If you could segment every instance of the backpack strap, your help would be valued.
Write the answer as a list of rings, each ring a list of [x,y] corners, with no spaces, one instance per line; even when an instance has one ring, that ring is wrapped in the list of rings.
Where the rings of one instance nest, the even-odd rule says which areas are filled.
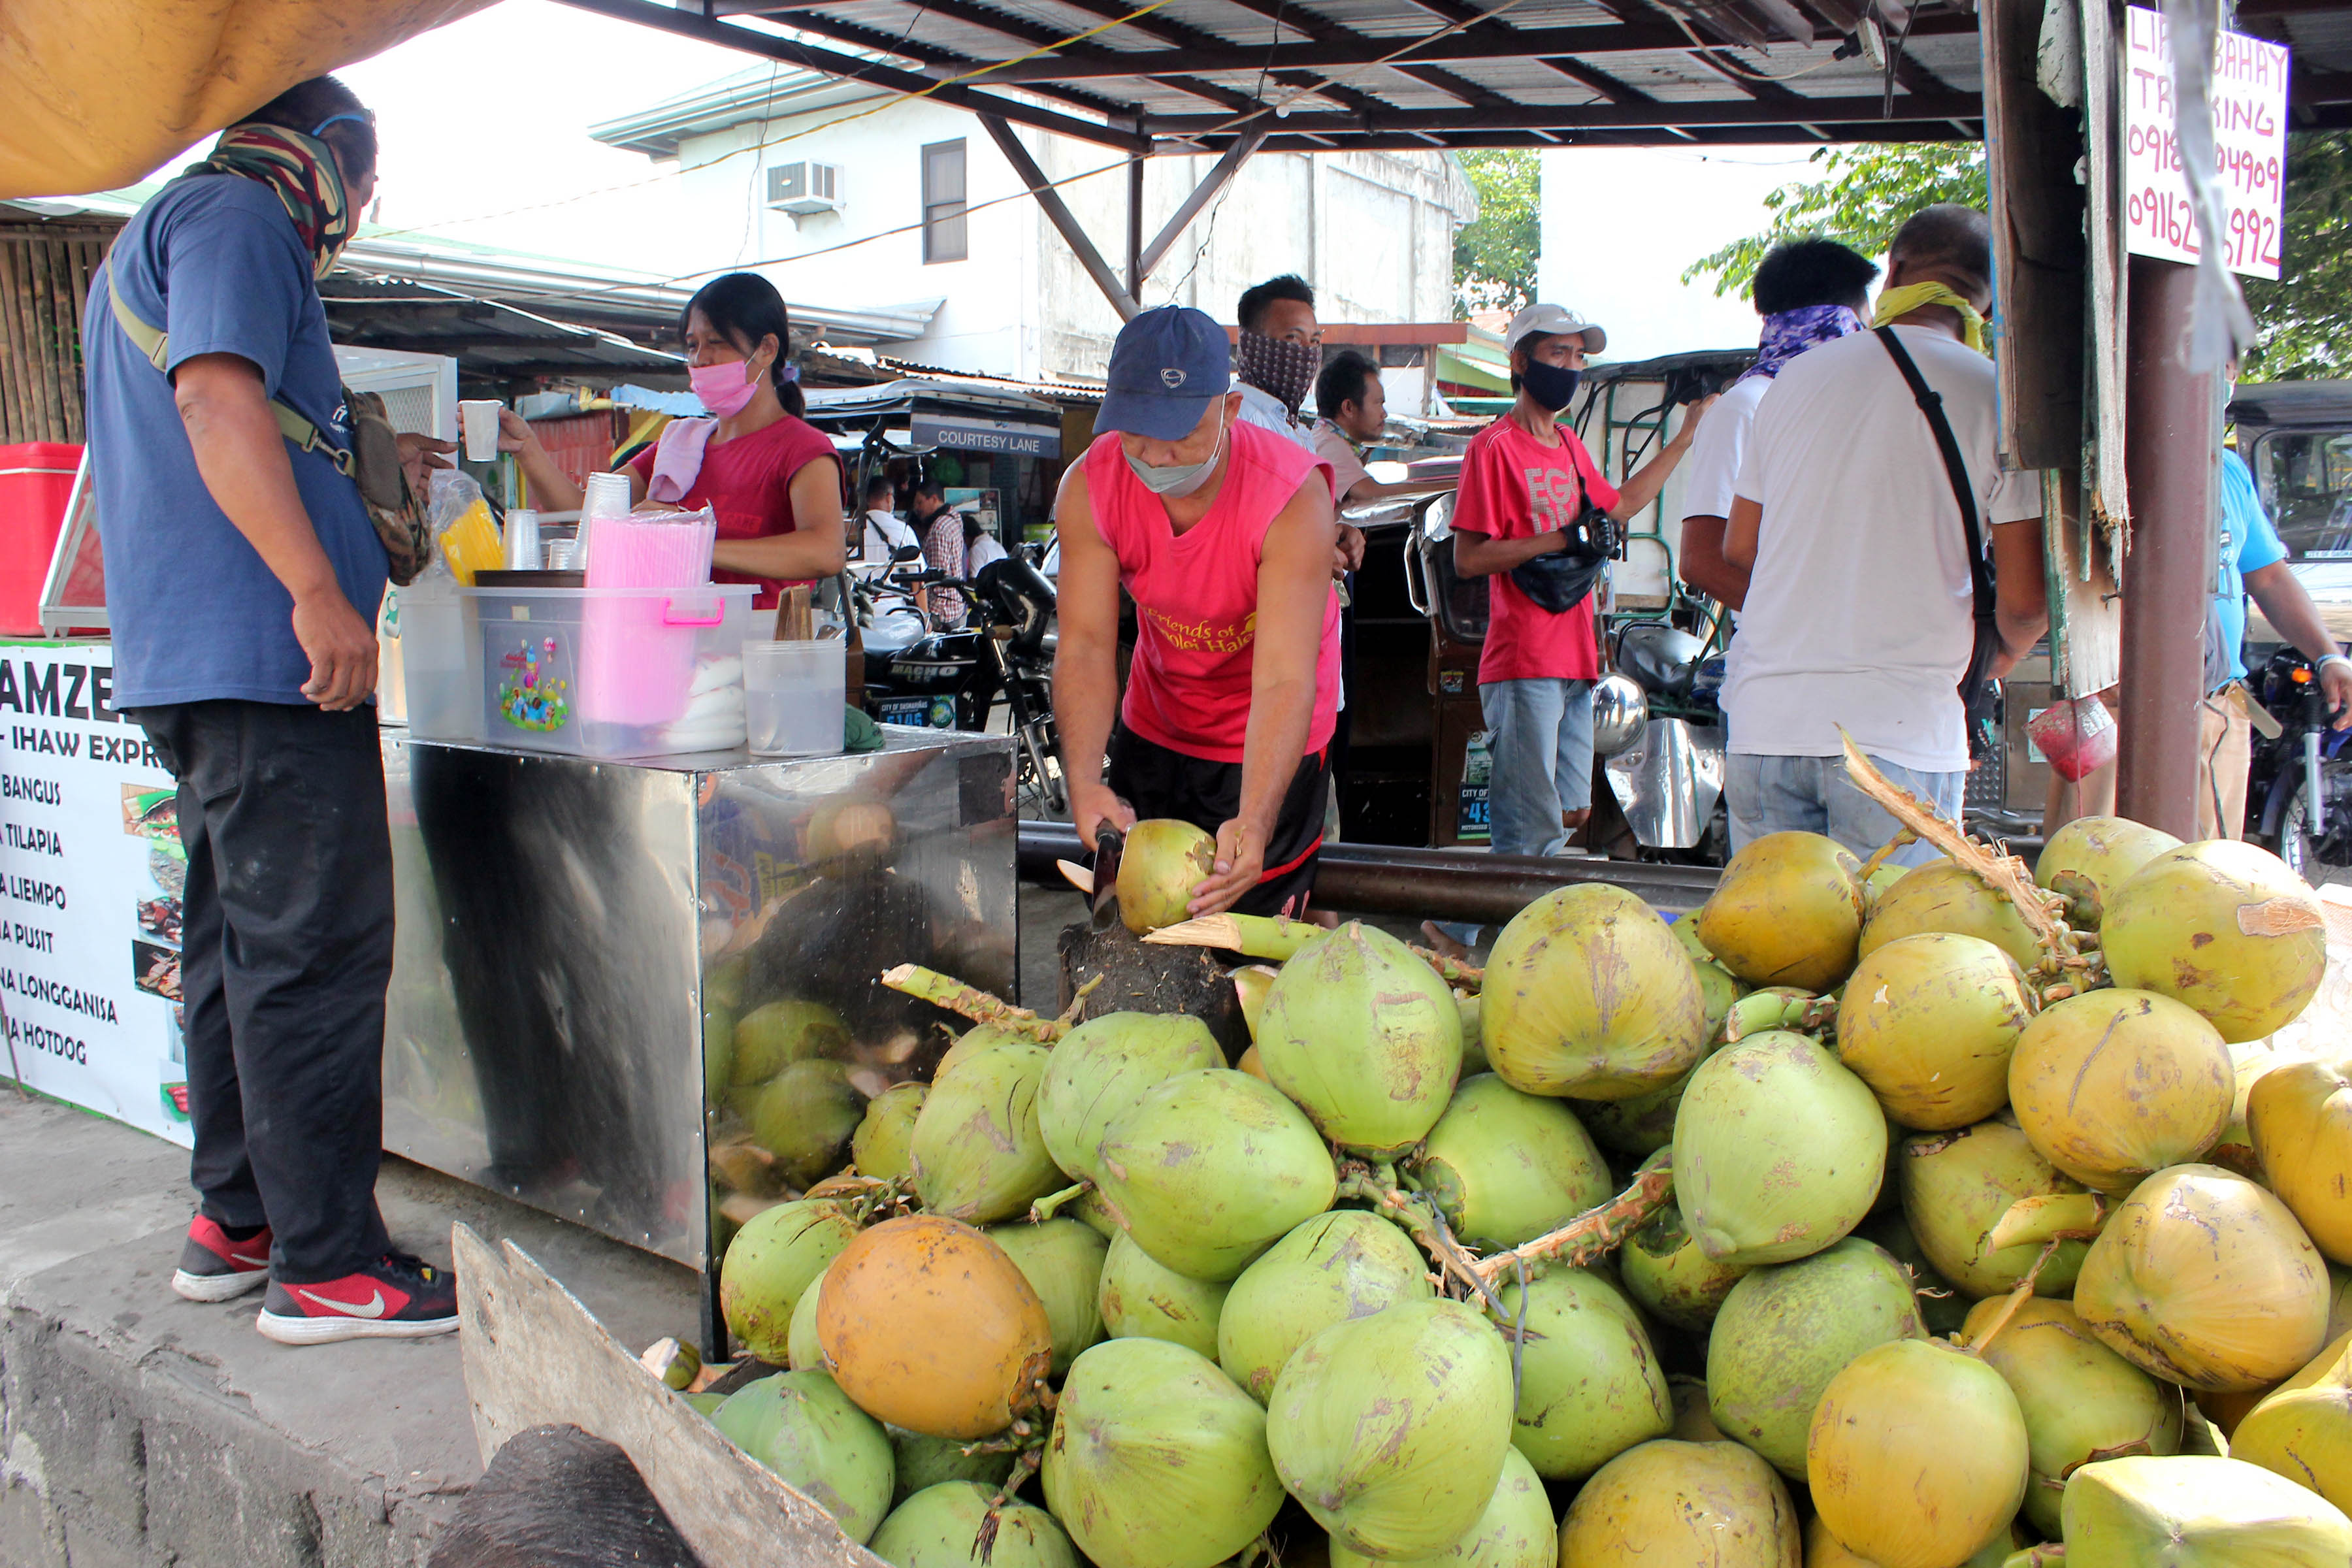
[[[268,403],[283,437],[299,451],[322,453],[345,477],[355,477],[355,459],[350,451],[335,447],[312,422],[280,400],[273,399]],[[168,333],[143,320],[127,304],[110,273],[107,287],[111,312],[118,326],[159,373],[166,373],[169,361]]]
[[[1996,613],[1996,591],[1985,555],[1978,507],[1964,458],[1943,406],[1942,395],[1931,388],[1891,325],[1873,329],[1897,366],[1935,437],[1963,523],[1971,579],[1974,617],[1979,624],[1993,624]]]

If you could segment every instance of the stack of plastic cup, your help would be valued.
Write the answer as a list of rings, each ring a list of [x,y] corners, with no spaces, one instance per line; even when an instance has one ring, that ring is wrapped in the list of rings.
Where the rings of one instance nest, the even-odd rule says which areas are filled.
[[[593,525],[602,518],[626,518],[632,507],[631,487],[626,473],[598,472],[589,475],[583,492],[573,563],[574,569],[585,569],[593,552]]]
[[[518,508],[508,510],[504,537],[506,566],[510,571],[534,571],[540,569],[542,557],[537,510]]]

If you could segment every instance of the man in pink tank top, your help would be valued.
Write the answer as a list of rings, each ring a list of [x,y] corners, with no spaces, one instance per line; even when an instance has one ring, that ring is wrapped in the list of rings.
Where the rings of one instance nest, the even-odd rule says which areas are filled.
[[[1090,846],[1101,823],[1125,829],[1139,818],[1186,819],[1216,836],[1213,871],[1195,889],[1191,912],[1304,913],[1319,847],[1339,684],[1339,606],[1332,586],[1335,533],[1329,466],[1307,448],[1238,420],[1227,337],[1205,312],[1170,305],[1136,316],[1115,341],[1095,443],[1066,473],[1055,509],[1062,562],[1055,696],[1076,828]],[[1121,590],[1136,602],[1138,635],[1124,694],[1116,669]]]

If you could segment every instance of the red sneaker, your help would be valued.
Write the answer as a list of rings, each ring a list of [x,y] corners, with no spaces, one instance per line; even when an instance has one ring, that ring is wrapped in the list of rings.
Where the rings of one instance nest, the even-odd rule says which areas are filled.
[[[199,1214],[190,1223],[181,1261],[172,1280],[173,1290],[184,1298],[199,1302],[225,1301],[266,1285],[273,1235],[268,1227],[242,1241],[232,1240],[218,1223]]]
[[[391,1252],[365,1268],[333,1280],[289,1285],[273,1279],[256,1325],[263,1335],[282,1343],[303,1346],[356,1338],[418,1338],[450,1332],[458,1327],[455,1275],[405,1253]]]

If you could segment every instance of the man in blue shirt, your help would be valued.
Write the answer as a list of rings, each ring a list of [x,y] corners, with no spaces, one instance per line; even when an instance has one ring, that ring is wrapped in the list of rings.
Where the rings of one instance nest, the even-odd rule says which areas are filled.
[[[2312,600],[2287,563],[2287,552],[2263,505],[2252,476],[2235,450],[2221,452],[2219,570],[2208,653],[2210,690],[2202,704],[2198,808],[2200,838],[2242,837],[2251,754],[2250,699],[2242,683],[2248,672],[2242,662],[2247,598],[2250,594],[2275,631],[2312,660],[2338,730],[2352,724],[2352,662],[2342,654]]]
[[[391,858],[375,710],[375,620],[389,562],[355,484],[326,450],[299,449],[282,430],[273,402],[302,416],[338,451],[350,448],[346,413],[316,279],[330,272],[373,193],[377,151],[373,118],[341,84],[324,77],[295,86],[223,134],[209,161],[169,184],[127,224],[90,289],[83,323],[89,445],[115,646],[117,705],[143,727],[178,781],[177,822],[188,861],[183,915],[183,988],[197,1208],[173,1284],[183,1297],[217,1302],[267,1286],[259,1330],[284,1343],[446,1332],[457,1326],[453,1277],[393,1247],[373,1198],[381,1146],[381,1060],[394,924]],[[403,437],[412,484],[441,442]]]

